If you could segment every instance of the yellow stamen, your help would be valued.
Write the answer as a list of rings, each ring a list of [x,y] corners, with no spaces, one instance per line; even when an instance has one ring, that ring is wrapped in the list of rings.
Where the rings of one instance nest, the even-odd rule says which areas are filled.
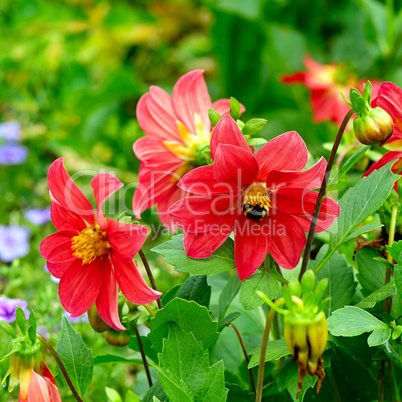
[[[261,220],[268,216],[271,203],[269,193],[264,183],[254,183],[243,191],[243,198],[242,202],[243,212],[245,216],[256,221]]]
[[[101,231],[99,227],[88,227],[83,230],[76,236],[72,238],[72,245],[73,255],[78,258],[82,260],[83,264],[89,264],[97,258],[105,255],[110,247],[106,239],[106,232]]]

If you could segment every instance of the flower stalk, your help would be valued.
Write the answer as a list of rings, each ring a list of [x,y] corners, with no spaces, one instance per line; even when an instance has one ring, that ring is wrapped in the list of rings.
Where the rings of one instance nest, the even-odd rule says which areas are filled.
[[[155,291],[157,291],[157,287],[151,270],[150,266],[142,249],[140,249],[139,252],[140,257],[142,261],[148,276],[152,287]],[[159,310],[160,309],[164,308],[163,307],[160,296],[159,298],[156,299]]]
[[[330,174],[335,158],[339,145],[346,127],[351,117],[354,113],[354,111],[352,108],[345,116],[339,129],[333,146],[330,155],[327,166],[316,203],[311,222],[310,228],[307,239],[306,244],[304,251],[302,264],[299,276],[300,281],[307,268],[310,256],[311,249],[317,224],[319,212],[323,201],[326,194],[326,190]]]
[[[140,351],[141,356],[146,374],[149,386],[151,388],[153,384],[149,368],[148,364],[144,350],[140,334],[136,325],[134,325],[135,334],[137,339]]]

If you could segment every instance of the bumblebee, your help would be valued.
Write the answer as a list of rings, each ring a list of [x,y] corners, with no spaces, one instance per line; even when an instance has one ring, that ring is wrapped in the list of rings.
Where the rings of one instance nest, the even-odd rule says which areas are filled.
[[[247,202],[246,202],[244,203],[243,204],[243,212],[246,217],[255,221],[259,221],[263,219],[268,216],[269,212],[269,209],[267,205],[253,205]]]

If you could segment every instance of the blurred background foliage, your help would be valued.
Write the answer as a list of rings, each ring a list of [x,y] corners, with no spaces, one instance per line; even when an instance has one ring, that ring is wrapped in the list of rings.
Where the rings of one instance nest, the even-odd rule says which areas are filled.
[[[402,23],[401,0],[339,0],[335,2],[322,0],[68,0],[1,0],[0,5],[0,122],[17,121],[21,124],[22,143],[29,151],[26,163],[10,166],[0,165],[0,224],[27,226],[31,235],[31,250],[28,256],[12,263],[0,263],[0,293],[8,297],[25,299],[34,307],[51,340],[57,339],[62,311],[57,295],[57,287],[43,270],[44,261],[38,253],[40,241],[54,230],[51,222],[37,227],[23,218],[27,209],[49,206],[46,176],[49,164],[59,156],[66,156],[65,164],[70,174],[87,168],[93,173],[102,169],[113,172],[126,184],[135,182],[139,164],[132,151],[133,142],[143,135],[136,119],[136,103],[151,85],[158,85],[170,92],[177,79],[190,70],[203,68],[212,100],[233,96],[246,106],[245,121],[254,116],[266,118],[269,122],[261,135],[268,139],[290,130],[296,130],[306,141],[314,158],[329,154],[322,144],[333,141],[337,128],[332,121],[314,125],[307,89],[301,85],[284,86],[280,76],[304,69],[303,55],[308,54],[321,63],[343,63],[360,78],[365,77],[402,84]],[[136,376],[136,369],[116,365],[113,369],[97,367],[94,381],[88,394],[88,400],[106,400],[103,388],[106,383],[124,393],[136,381],[139,396],[146,390],[144,377]],[[162,291],[184,280],[149,252]],[[95,354],[105,353],[106,343],[84,324],[76,324]],[[244,331],[249,330],[251,348],[260,342],[251,333],[260,330],[261,322],[256,326],[244,325]],[[125,206],[119,206],[118,213],[131,210],[132,188],[125,193]],[[87,176],[79,183],[87,195],[92,194]],[[157,216],[148,212],[144,213],[145,223],[157,223]],[[1,390],[0,400],[9,400],[8,392]],[[6,342],[0,341],[0,353],[7,347]],[[3,362],[0,368],[5,373],[7,364]],[[62,400],[71,400],[67,393]]]

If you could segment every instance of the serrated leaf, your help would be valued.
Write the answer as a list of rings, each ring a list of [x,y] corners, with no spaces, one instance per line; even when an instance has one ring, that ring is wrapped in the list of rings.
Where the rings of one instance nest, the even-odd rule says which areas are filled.
[[[280,339],[278,340],[274,340],[269,342],[266,350],[265,358],[265,362],[279,359],[286,355],[290,355],[291,353],[288,348],[284,339]],[[261,346],[257,347],[250,352],[251,358],[249,363],[248,368],[252,368],[259,365],[259,363],[261,352]]]
[[[211,288],[207,282],[207,276],[193,276],[188,278],[178,290],[176,294],[176,297],[187,300],[192,300],[201,305],[209,308],[209,306],[211,295]]]
[[[316,280],[319,281],[325,278],[328,278],[328,285],[322,297],[323,299],[330,298],[327,308],[324,310],[327,317],[334,311],[350,303],[354,295],[357,284],[354,279],[353,268],[349,266],[344,255],[336,253],[326,262],[316,276]],[[314,270],[318,263],[327,252],[328,245],[324,245],[320,250],[317,256],[317,261],[312,261],[310,263],[309,267]]]
[[[203,401],[208,402],[225,401],[228,391],[225,386],[223,361],[218,362],[209,368],[209,356],[204,351],[203,345],[195,339],[192,333],[185,334],[176,324],[170,324],[169,333],[167,339],[164,339],[162,353],[159,354],[159,362],[158,375],[167,396],[173,402],[190,401],[199,402]]]
[[[328,329],[331,334],[335,336],[345,336],[343,337],[357,336],[363,333],[372,331],[377,328],[388,328],[388,325],[378,319],[363,309],[353,306],[347,306],[333,312],[333,314],[327,319]]]
[[[214,343],[218,337],[218,323],[213,321],[207,308],[199,305],[193,301],[189,301],[177,298],[175,298],[162,309],[158,311],[156,315],[151,322],[151,331],[148,335],[154,349],[161,353],[162,349],[162,340],[168,336],[169,325],[168,324],[172,322],[178,325],[185,333],[192,332],[197,341],[202,341],[205,350]]]
[[[373,347],[378,346],[387,342],[391,335],[391,330],[390,326],[385,328],[375,328],[368,338],[367,342],[370,347]]]
[[[258,270],[250,277],[242,281],[240,289],[240,302],[245,310],[249,311],[261,306],[264,302],[258,295],[256,292],[259,291],[263,292],[269,299],[273,299],[277,296],[279,289],[279,282],[271,275],[265,271]]]
[[[172,236],[172,239],[150,250],[164,256],[164,260],[174,266],[176,271],[188,273],[192,276],[212,275],[228,271],[235,268],[234,253],[234,243],[232,239],[228,238],[220,248],[213,253],[211,257],[203,259],[193,259],[187,256],[184,249],[183,240],[183,234]]]
[[[254,135],[258,133],[264,129],[268,122],[267,120],[258,118],[253,118],[255,119],[250,119],[244,126],[241,132],[245,135]]]
[[[231,97],[230,100],[230,116],[236,121],[239,119],[240,115],[240,104],[235,98]]]
[[[385,299],[390,296],[394,295],[396,292],[396,288],[395,283],[393,280],[375,291],[365,298],[360,301],[356,306],[357,307],[364,309],[372,308],[374,307],[376,303]]]
[[[92,381],[93,369],[93,358],[92,351],[86,347],[81,337],[81,335],[76,333],[65,316],[63,316],[62,323],[62,333],[61,338],[58,342],[57,347],[57,352],[68,373],[73,384],[79,395],[82,397]]]

